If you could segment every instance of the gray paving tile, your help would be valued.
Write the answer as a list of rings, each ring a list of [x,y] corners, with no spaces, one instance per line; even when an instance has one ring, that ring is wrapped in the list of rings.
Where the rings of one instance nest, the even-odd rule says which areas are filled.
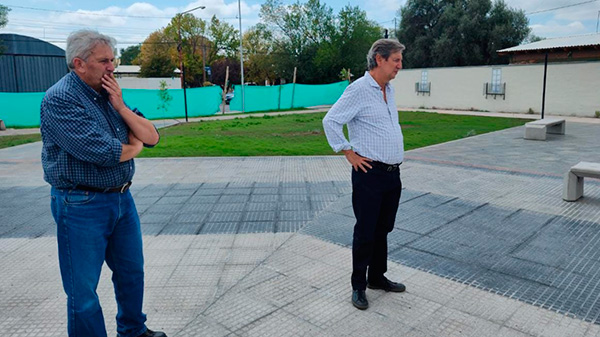
[[[262,220],[258,221],[251,222],[245,221],[240,224],[238,233],[273,233],[275,229],[275,222],[271,221],[263,221]]]
[[[238,222],[207,222],[202,227],[200,231],[201,234],[235,234],[238,229]]]

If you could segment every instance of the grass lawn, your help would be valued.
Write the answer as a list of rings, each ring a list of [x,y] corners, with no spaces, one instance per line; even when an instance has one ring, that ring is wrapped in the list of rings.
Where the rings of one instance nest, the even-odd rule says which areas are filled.
[[[41,134],[27,134],[25,135],[2,136],[0,136],[0,149],[3,148],[19,145],[29,143],[36,142],[41,140]]]
[[[155,148],[143,150],[139,157],[177,157],[200,156],[257,156],[302,155],[334,155],[326,140],[321,123],[325,113],[314,113],[279,116],[250,117],[224,121],[208,121],[178,125],[160,130],[162,140]],[[522,119],[451,115],[422,112],[403,112],[399,113],[405,141],[405,149],[408,150],[521,125],[529,121]]]
[[[321,123],[325,113],[311,113],[278,116],[250,117],[221,121],[217,120],[182,124],[160,130],[162,140],[156,147],[142,151],[139,157],[177,157],[200,156],[258,156],[313,155],[334,155],[326,140]],[[524,119],[503,118],[476,116],[465,116],[419,112],[403,111],[399,113],[404,137],[406,150],[422,147],[521,125],[529,121]],[[40,134],[5,136],[0,137],[0,148],[18,145],[41,140]]]

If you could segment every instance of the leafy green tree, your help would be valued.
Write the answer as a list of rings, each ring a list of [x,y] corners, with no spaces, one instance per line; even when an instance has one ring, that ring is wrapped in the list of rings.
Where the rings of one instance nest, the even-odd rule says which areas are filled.
[[[203,61],[208,62],[207,56],[210,52],[212,45],[207,37],[207,25],[205,21],[189,13],[185,13],[174,17],[164,30],[166,36],[172,43],[171,53],[172,62],[179,65],[179,53],[177,48],[181,46],[181,51],[185,65],[186,84],[192,87],[197,87],[202,86],[204,70],[203,65]]]
[[[321,45],[317,53],[315,60],[315,66],[318,72],[331,81],[339,77],[340,71],[344,69],[362,76],[362,72],[366,71],[366,54],[373,42],[381,37],[381,27],[367,18],[366,12],[357,7],[352,7],[348,5],[341,10],[337,17],[337,23],[335,32],[330,42],[326,42]]]
[[[139,64],[139,62],[138,57],[141,51],[141,45],[135,45],[131,46],[128,46],[130,47],[120,49],[120,64],[124,65],[128,65]]]
[[[210,25],[208,29],[209,35],[211,39],[212,48],[210,48],[210,53],[209,57],[210,63],[222,57],[229,58],[235,58],[239,48],[239,31],[234,28],[231,24],[221,21],[214,15],[211,19]]]
[[[246,31],[243,37],[243,46],[245,55],[244,69],[245,67],[245,81],[250,82],[261,83],[267,79],[274,84],[277,76],[275,66],[277,58],[273,51],[274,41],[272,32],[263,24],[259,23]]]
[[[267,0],[261,7],[260,16],[264,23],[273,30],[274,40],[274,51],[278,58],[276,69],[277,75],[291,82],[293,75],[294,67],[297,67],[297,78],[303,83],[322,83],[322,75],[315,72],[314,61],[320,44],[331,39],[335,30],[333,10],[318,0],[310,0],[303,4],[297,2],[291,5],[283,5],[282,0]]]
[[[4,27],[8,22],[8,13],[10,10],[11,9],[7,7],[0,4],[0,28]],[[5,47],[1,44],[2,40],[0,40],[0,54],[2,54],[4,50]]]
[[[507,59],[498,56],[496,50],[518,45],[527,37],[530,32],[527,19],[523,11],[509,8],[503,0],[497,0],[493,3],[489,0],[409,0],[399,11],[401,20],[397,38],[408,47],[405,53],[404,63],[406,67],[462,66],[506,63]]]
[[[140,66],[140,77],[172,77],[177,64],[173,62],[173,53],[176,52],[173,41],[165,33],[164,28],[151,33],[142,44],[139,56]]]
[[[366,12],[357,7],[346,6],[336,16],[331,8],[317,0],[309,0],[305,3],[297,2],[291,5],[283,5],[282,0],[267,0],[261,7],[260,17],[271,32],[273,43],[271,54],[275,55],[273,63],[274,71],[278,77],[291,81],[294,67],[297,67],[297,81],[303,83],[326,83],[336,81],[342,68],[348,68],[358,73],[366,69],[366,53],[373,42],[381,36],[381,28],[374,22],[367,19]]]
[[[0,28],[4,27],[8,22],[8,13],[11,9],[1,4],[0,5]]]

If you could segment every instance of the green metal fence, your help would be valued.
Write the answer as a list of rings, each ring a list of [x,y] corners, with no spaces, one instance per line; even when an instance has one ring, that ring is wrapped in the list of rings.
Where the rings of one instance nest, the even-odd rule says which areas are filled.
[[[40,106],[45,93],[0,93],[0,117],[7,127],[38,127],[40,123]],[[166,110],[159,108],[160,103],[159,90],[133,89],[123,89],[123,96],[126,103],[132,108],[136,108],[140,111],[149,119],[183,118],[185,115],[183,89],[167,89],[172,98]],[[186,89],[188,112],[188,117],[195,117],[212,115],[218,112],[221,101],[222,89],[217,86]]]
[[[244,112],[276,110],[286,110],[294,108],[333,104],[341,95],[348,85],[348,80],[336,83],[320,85],[292,84],[265,87],[261,86],[244,86]],[[230,110],[242,110],[242,92],[240,84],[234,87],[235,95],[230,104]]]
[[[330,84],[320,85],[288,84],[279,86],[245,86],[245,112],[277,110],[286,110],[293,108],[332,104],[339,98],[347,86],[349,81],[344,81]],[[38,127],[40,123],[40,106],[45,93],[0,93],[0,117],[7,127]],[[183,89],[167,89],[172,99],[165,110],[160,108],[159,90],[133,89],[123,89],[123,96],[126,103],[133,108],[137,108],[149,119],[160,119],[183,118],[185,114],[183,93]],[[186,89],[188,117],[195,117],[212,115],[218,113],[222,98],[222,89],[218,86]],[[230,104],[230,110],[242,110],[241,88],[238,84],[235,88],[235,95]]]

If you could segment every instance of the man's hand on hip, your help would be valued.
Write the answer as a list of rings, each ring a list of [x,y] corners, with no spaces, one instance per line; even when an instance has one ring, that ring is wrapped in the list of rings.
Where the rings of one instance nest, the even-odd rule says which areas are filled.
[[[359,167],[363,172],[367,173],[367,168],[371,169],[373,167],[368,163],[372,161],[371,159],[358,155],[357,153],[350,149],[351,150],[342,150],[348,162],[351,164],[355,171],[358,171]]]

